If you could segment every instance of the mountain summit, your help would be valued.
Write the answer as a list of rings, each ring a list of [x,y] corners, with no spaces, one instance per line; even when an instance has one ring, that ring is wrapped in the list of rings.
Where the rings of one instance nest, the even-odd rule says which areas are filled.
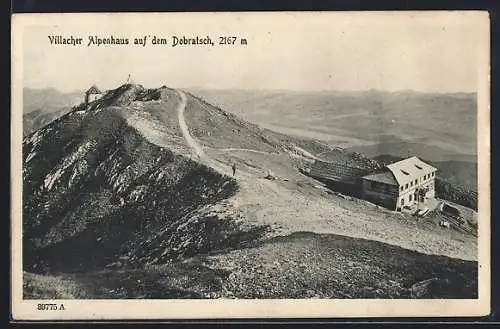
[[[128,84],[107,92],[102,98],[89,104],[88,109],[80,104],[70,112],[25,138],[23,143],[24,163],[24,266],[29,271],[77,270],[102,267],[123,257],[130,257],[132,262],[153,263],[210,248],[211,238],[223,247],[246,237],[232,222],[213,216],[201,216],[209,207],[234,194],[237,189],[236,181],[185,157],[151,143],[126,122],[144,105],[160,106],[160,98],[167,103],[178,94],[171,89],[146,89],[140,85]],[[200,237],[195,241],[187,232],[200,231],[206,226],[213,226],[213,237]],[[179,234],[184,229],[187,235]],[[182,247],[182,239],[187,239]]]

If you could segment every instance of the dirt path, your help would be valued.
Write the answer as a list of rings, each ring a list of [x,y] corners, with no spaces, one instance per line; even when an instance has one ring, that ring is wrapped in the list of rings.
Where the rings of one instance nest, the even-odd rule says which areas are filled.
[[[379,209],[360,200],[350,201],[328,195],[320,196],[312,185],[310,194],[298,189],[294,182],[271,181],[263,178],[268,167],[267,160],[263,157],[261,165],[257,169],[239,165],[235,178],[240,188],[237,194],[215,207],[221,212],[228,213],[236,212],[244,216],[231,216],[244,218],[245,222],[252,225],[270,225],[274,230],[272,235],[286,235],[299,231],[305,231],[319,233],[331,233],[383,242],[430,254],[439,254],[457,258],[473,260],[477,258],[474,241],[455,234],[449,237],[453,232],[438,230],[432,230],[418,226],[412,221],[407,221],[390,212]],[[168,137],[168,133],[161,129],[161,122],[153,124],[140,123],[151,120],[146,117],[137,117],[130,123],[141,130],[146,138],[157,145],[172,149],[172,144],[184,149],[184,153],[194,155],[198,161],[227,176],[232,177],[231,162],[232,156],[224,158],[212,157],[205,153],[204,148],[190,133],[184,113],[187,105],[187,94],[178,90],[180,101],[176,108],[179,127],[182,136],[175,136],[179,140]],[[287,178],[286,170],[295,170],[289,163],[283,162],[280,164]],[[315,156],[300,148],[296,150],[311,159]]]
[[[230,168],[224,166],[220,163],[214,161],[206,155],[202,148],[191,135],[188,127],[185,120],[184,112],[187,102],[186,94],[182,91],[176,90],[180,97],[181,101],[178,106],[177,109],[179,125],[182,134],[186,143],[201,163],[211,167],[217,171],[226,175],[230,175]]]
[[[192,150],[196,156],[200,158],[200,160],[207,160],[208,158],[198,143],[194,139],[190,134],[185,120],[184,113],[185,108],[187,103],[187,101],[185,93],[181,91],[177,91],[180,97],[181,97],[181,101],[178,106],[177,109],[179,125],[181,131],[186,143]]]
[[[320,159],[311,153],[304,149],[297,146],[294,146],[295,150],[299,152],[300,152],[303,157],[309,158],[313,160],[322,160]]]
[[[181,98],[181,101],[178,106],[177,109],[179,125],[182,134],[186,143],[201,163],[210,167],[214,169],[219,172],[228,176],[232,176],[232,168],[228,165],[226,165],[219,161],[216,161],[208,156],[207,156],[202,147],[192,136],[189,131],[185,118],[184,113],[187,102],[186,94],[182,91],[176,90]],[[256,176],[239,168],[237,177],[236,178],[240,180],[245,179],[254,179],[255,181]],[[253,151],[260,152],[256,150],[245,149],[236,149],[239,150]]]
[[[273,154],[272,152],[268,152],[259,150],[244,148],[219,148],[209,147],[205,147],[203,148],[208,149],[220,151],[228,151],[226,152],[239,151],[248,152],[264,154]]]

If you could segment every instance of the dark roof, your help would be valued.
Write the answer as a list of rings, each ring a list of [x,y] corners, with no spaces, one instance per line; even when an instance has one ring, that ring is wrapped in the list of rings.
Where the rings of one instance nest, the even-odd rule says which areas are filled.
[[[449,205],[445,203],[444,202],[442,209],[442,211],[450,215],[458,217],[460,216],[460,213],[458,209]]]
[[[367,175],[362,177],[362,179],[372,181],[378,182],[386,184],[393,185],[397,186],[398,184],[394,176],[391,172],[387,171],[383,171],[385,172],[380,172]]]
[[[354,184],[361,177],[365,175],[372,170],[354,167],[353,167],[338,163],[332,163],[316,160],[312,166],[310,172],[310,176],[315,178],[319,178],[348,183]]]
[[[89,94],[101,94],[102,92],[94,85],[92,85],[87,91],[86,93]]]

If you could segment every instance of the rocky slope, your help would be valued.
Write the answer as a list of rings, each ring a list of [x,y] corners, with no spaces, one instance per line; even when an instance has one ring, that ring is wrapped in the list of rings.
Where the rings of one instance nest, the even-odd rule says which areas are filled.
[[[80,105],[26,137],[23,142],[23,253],[25,298],[55,297],[64,298],[191,298],[374,297],[440,297],[452,295],[457,298],[474,296],[476,284],[476,239],[456,231],[441,229],[435,222],[421,221],[377,207],[362,200],[352,199],[324,189],[318,182],[300,173],[299,169],[313,162],[317,155],[328,155],[331,161],[377,166],[379,162],[316,140],[293,137],[267,130],[211,105],[199,97],[165,87],[153,89],[127,84],[110,91],[87,107]],[[413,284],[430,279],[421,292],[413,292]],[[238,170],[234,178],[231,173],[231,163],[237,163]],[[273,172],[272,181],[265,178],[269,171]],[[443,255],[464,259],[460,260],[436,255]]]
[[[454,260],[448,257],[425,255],[394,246],[373,241],[330,234],[315,234],[308,232],[297,232],[290,235],[272,239],[265,243],[248,250],[235,250],[226,255],[216,255],[208,257],[204,262],[212,268],[227,271],[228,280],[220,295],[239,298],[437,298],[477,298],[477,268],[473,262]]]
[[[276,237],[248,247],[208,254],[199,254],[178,262],[117,270],[107,269],[82,273],[64,273],[49,276],[25,273],[25,298],[158,298],[187,298],[191,299],[208,298],[427,298],[477,298],[477,265],[473,262],[456,260],[448,257],[427,255],[379,242],[329,234],[315,234],[307,232],[297,232],[291,235]]]
[[[24,164],[23,173],[24,185],[23,190],[24,268],[31,271],[70,271],[102,267],[123,257],[130,259],[129,263],[157,263],[211,249],[233,246],[247,239],[256,239],[261,231],[242,231],[234,220],[210,213],[210,207],[236,192],[238,187],[235,181],[184,157],[150,143],[127,124],[120,111],[126,111],[131,102],[160,95],[136,86],[126,86],[110,93],[86,109],[82,105],[47,126],[26,137],[23,144]]]

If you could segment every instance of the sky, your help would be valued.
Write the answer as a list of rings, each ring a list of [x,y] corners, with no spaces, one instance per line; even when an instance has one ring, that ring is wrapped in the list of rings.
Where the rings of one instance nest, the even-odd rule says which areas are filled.
[[[413,90],[425,92],[475,92],[478,87],[478,78],[484,78],[484,64],[489,42],[487,16],[452,12],[414,13],[250,13],[148,14],[72,14],[29,14],[14,18],[13,28],[14,58],[19,58],[23,65],[15,66],[13,73],[21,75],[24,87],[37,88],[51,87],[66,92],[85,89],[94,84],[103,89],[115,88],[125,82],[130,73],[134,82],[150,87],[166,86],[181,88],[316,90]],[[185,47],[153,46],[148,42],[145,47],[134,45],[87,47],[89,35],[129,38],[130,42],[145,35],[163,37],[170,43],[172,36],[209,36],[216,44],[219,36],[234,36],[247,39],[247,45],[202,47],[198,46]],[[47,37],[52,35],[83,37],[83,45],[78,47],[51,45]]]

